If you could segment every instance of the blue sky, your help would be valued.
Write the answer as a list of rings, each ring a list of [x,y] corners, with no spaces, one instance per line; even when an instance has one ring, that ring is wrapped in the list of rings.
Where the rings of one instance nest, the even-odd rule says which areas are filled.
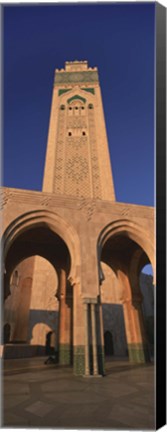
[[[98,66],[110,151],[117,201],[154,206],[154,19],[155,3],[84,4],[78,4],[4,6],[4,59],[3,63],[4,85],[3,113],[4,117],[4,141],[3,150],[4,186],[28,189],[41,190],[45,156],[54,73],[54,69],[64,67],[65,60],[88,60],[90,67]]]

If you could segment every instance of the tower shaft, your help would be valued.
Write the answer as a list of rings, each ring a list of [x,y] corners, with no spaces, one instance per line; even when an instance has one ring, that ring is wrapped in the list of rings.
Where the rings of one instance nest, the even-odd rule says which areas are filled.
[[[68,196],[90,198],[113,201],[115,200],[114,188],[108,146],[107,136],[103,110],[101,93],[97,68],[89,68],[86,61],[82,62],[65,62],[65,69],[61,70],[56,70],[52,101],[46,158],[43,185],[43,191]]]

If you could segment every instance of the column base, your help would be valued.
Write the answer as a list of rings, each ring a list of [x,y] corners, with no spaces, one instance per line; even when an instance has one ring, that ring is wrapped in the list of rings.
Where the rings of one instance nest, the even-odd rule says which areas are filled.
[[[138,343],[134,343],[128,345],[129,358],[130,362],[137,363],[145,363],[150,362],[150,357],[148,347],[146,344]]]
[[[97,347],[98,353],[97,357],[98,361],[98,374],[94,375],[93,374],[93,358],[90,345],[90,354],[89,358],[90,364],[90,375],[86,375],[85,372],[85,346],[80,345],[78,346],[73,346],[73,371],[75,375],[81,375],[85,377],[103,377],[104,375],[104,354],[103,347],[99,346]]]
[[[85,347],[81,345],[77,346],[74,346],[73,349],[73,371],[75,375],[83,375],[85,371]]]
[[[83,378],[101,378],[104,376],[102,375],[99,374],[95,375],[83,375]]]
[[[71,365],[72,363],[72,349],[70,345],[68,344],[60,344],[59,346],[58,363],[61,365]]]

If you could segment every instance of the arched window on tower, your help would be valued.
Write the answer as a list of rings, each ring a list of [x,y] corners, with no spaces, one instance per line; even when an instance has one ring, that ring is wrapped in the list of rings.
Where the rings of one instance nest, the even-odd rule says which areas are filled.
[[[71,116],[73,115],[73,106],[69,106],[68,109],[68,115]]]
[[[85,107],[82,105],[80,108],[80,114],[81,116],[85,116]]]
[[[80,112],[79,106],[77,104],[74,108],[74,114],[75,116],[79,116]]]

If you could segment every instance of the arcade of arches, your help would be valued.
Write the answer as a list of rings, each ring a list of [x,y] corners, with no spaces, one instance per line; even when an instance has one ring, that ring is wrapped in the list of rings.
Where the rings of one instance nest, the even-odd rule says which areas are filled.
[[[115,195],[100,86],[97,67],[90,68],[87,61],[65,62],[65,69],[56,69],[54,83],[42,191],[36,191],[8,188],[0,189],[1,207],[3,211],[2,229],[4,287],[4,357],[9,358],[39,355],[54,353],[57,362],[61,365],[73,365],[74,374],[90,376],[96,376],[105,374],[105,356],[127,357],[129,362],[142,363],[150,360],[153,354],[153,287],[156,279],[155,268],[154,208],[145,206],[120,203],[115,200]],[[142,270],[150,262],[154,278],[141,275]]]
[[[150,360],[153,354],[153,347],[145,324],[147,315],[143,313],[143,298],[151,309],[151,316],[153,320],[153,288],[152,277],[141,275],[142,268],[151,261],[149,242],[143,245],[143,238],[140,242],[138,225],[132,231],[130,223],[128,231],[128,221],[123,221],[123,228],[119,229],[115,229],[115,222],[108,225],[95,237],[90,239],[86,234],[83,244],[72,227],[56,215],[50,215],[48,211],[42,213],[38,212],[22,216],[14,221],[4,232],[4,256],[5,260],[4,285],[5,304],[4,313],[4,341],[5,345],[4,354],[6,358],[40,355],[55,355],[56,362],[61,365],[73,365],[74,374],[91,375],[103,375],[105,371],[105,360],[109,355],[121,358],[128,357],[130,362],[142,363]],[[94,256],[88,254],[91,239],[94,244]],[[91,277],[90,281],[85,267],[89,268],[91,258]],[[61,234],[66,226],[66,235]],[[146,283],[140,282],[143,277]],[[152,296],[148,293],[151,289]]]

